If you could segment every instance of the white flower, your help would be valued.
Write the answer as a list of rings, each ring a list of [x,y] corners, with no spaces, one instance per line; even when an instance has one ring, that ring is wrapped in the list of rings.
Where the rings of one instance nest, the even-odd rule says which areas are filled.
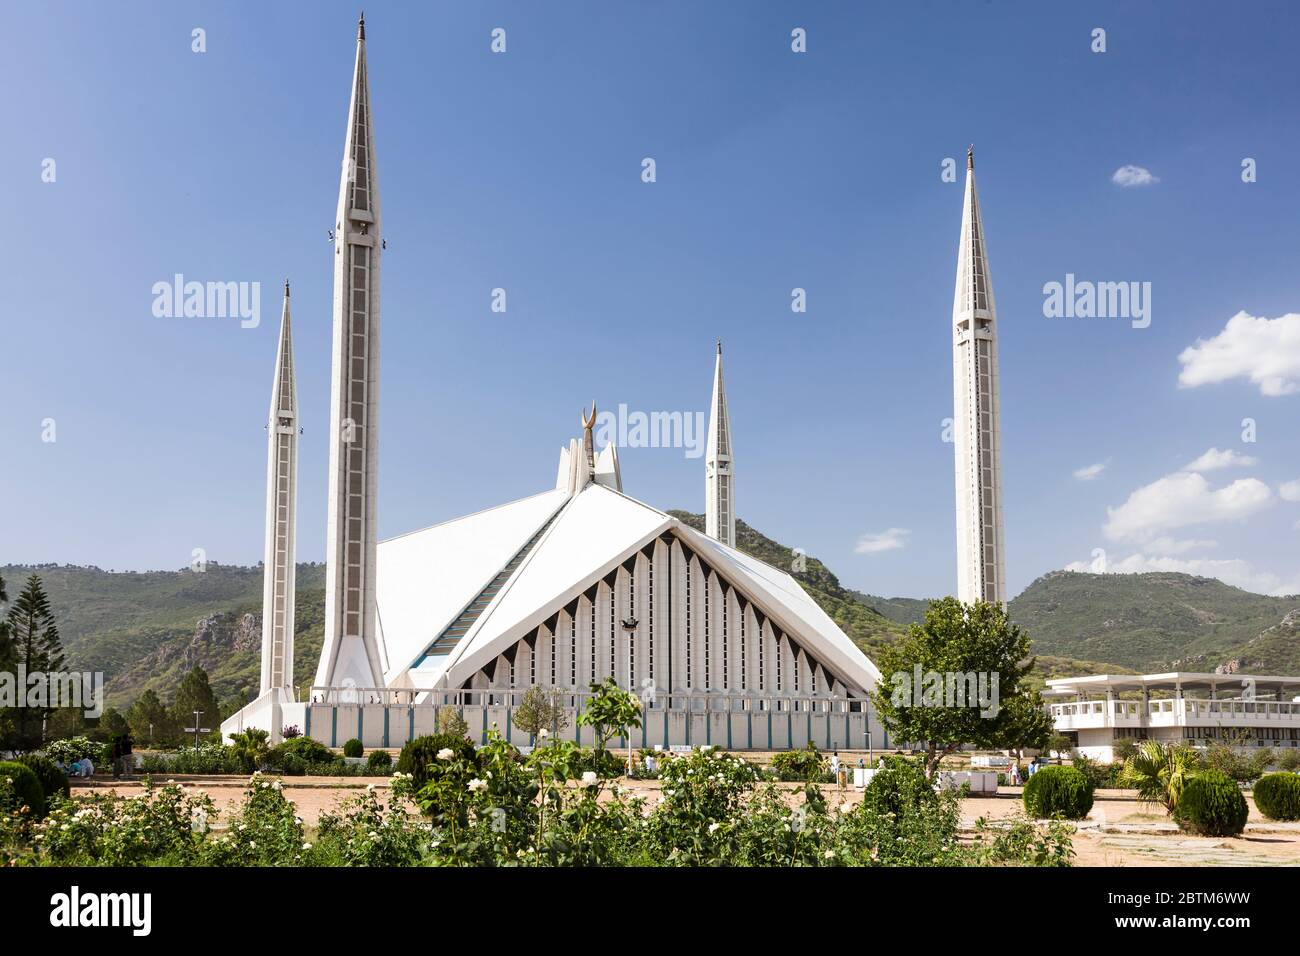
[[[543,728],[538,731],[538,737],[544,739],[549,737],[550,733],[548,729]]]
[[[488,785],[486,781],[478,778],[472,778],[468,785],[468,788],[471,793],[478,792],[486,789]]]
[[[453,759],[454,753],[451,748],[442,748],[437,755],[437,759],[445,761],[449,761]]]
[[[833,859],[835,855],[833,850],[827,850],[824,854],[824,858],[828,860]]]
[[[717,822],[714,822],[709,825],[708,830],[710,834],[714,833],[720,828],[721,824]]]
[[[312,844],[309,842],[303,842],[302,848],[304,851],[312,849]]]
[[[272,784],[272,788],[276,791],[282,791],[283,787],[281,780],[277,780]]]
[[[581,781],[583,785],[588,787],[596,785],[598,780],[597,775],[594,771],[585,771],[582,775]]]

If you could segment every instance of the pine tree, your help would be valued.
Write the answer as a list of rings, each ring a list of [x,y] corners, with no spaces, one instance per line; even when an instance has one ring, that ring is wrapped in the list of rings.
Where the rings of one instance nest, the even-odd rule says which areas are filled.
[[[178,689],[175,701],[172,707],[172,716],[180,728],[199,726],[207,727],[216,732],[219,725],[220,715],[218,703],[209,683],[208,675],[204,669],[196,666],[184,676]],[[196,718],[200,723],[194,725]],[[188,739],[193,742],[192,734]],[[202,712],[196,717],[196,711]]]
[[[156,693],[151,689],[146,689],[129,708],[126,716],[133,737],[139,746],[145,747],[172,744],[179,740],[179,727]]]
[[[47,675],[63,670],[65,661],[57,626],[40,578],[33,573],[28,579],[23,589],[10,605],[8,613],[9,640],[13,665],[24,667],[28,675],[39,672]],[[43,743],[44,724],[54,712],[54,707],[22,707],[17,708],[13,718],[14,734],[13,747],[22,750],[38,749]]]

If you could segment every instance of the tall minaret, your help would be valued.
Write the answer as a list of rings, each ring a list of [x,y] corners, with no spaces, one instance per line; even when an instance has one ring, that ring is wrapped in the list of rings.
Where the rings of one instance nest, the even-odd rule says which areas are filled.
[[[380,204],[375,165],[374,141],[365,45],[364,17],[359,21],[355,62],[334,235],[333,332],[330,454],[324,644],[315,684],[324,687],[377,687],[382,685],[383,667],[376,627],[375,591],[380,303]]]
[[[707,441],[706,462],[706,534],[731,547],[735,546],[734,480],[731,437],[722,368],[722,342],[718,340]]]
[[[964,603],[980,600],[996,603],[1006,602],[996,313],[974,176],[973,147],[969,150],[953,309],[954,424],[958,579],[958,596]]]
[[[299,429],[290,314],[289,285],[286,279],[282,318],[267,429],[268,435],[267,484],[262,638],[261,693],[283,690],[291,702],[294,698],[293,681],[296,504]]]

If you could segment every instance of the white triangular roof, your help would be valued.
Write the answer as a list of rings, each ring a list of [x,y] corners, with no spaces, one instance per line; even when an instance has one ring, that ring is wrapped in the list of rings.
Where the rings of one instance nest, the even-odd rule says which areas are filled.
[[[669,526],[670,516],[597,483],[589,483],[569,503],[450,656],[447,672],[452,685],[485,665],[599,579]]]
[[[870,689],[881,677],[879,670],[791,575],[745,553],[721,543],[673,519],[682,538],[693,546],[698,553],[745,593],[797,641],[801,640],[815,657],[846,675],[864,689]]]
[[[669,514],[592,481],[574,496],[556,490],[379,544],[379,604],[392,667],[389,684],[423,687],[459,685],[661,534],[671,532],[734,585],[777,626],[850,683],[869,690],[880,679],[879,671],[789,574],[704,535]],[[447,657],[422,659],[427,648],[548,520],[550,525]]]
[[[421,657],[426,649],[480,592],[504,568],[534,534],[569,498],[567,491],[556,489],[380,542],[377,548],[377,604],[390,664],[385,683],[391,685]]]

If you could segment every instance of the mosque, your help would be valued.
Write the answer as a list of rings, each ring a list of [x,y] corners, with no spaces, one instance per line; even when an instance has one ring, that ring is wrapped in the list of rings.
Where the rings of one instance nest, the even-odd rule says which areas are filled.
[[[705,459],[705,534],[625,492],[616,444],[594,447],[595,405],[581,416],[582,435],[561,447],[554,481],[531,496],[381,542],[377,540],[380,271],[383,243],[363,18],[359,23],[334,237],[333,334],[324,644],[313,687],[298,701],[293,678],[295,536],[299,423],[288,284],[285,293],[269,417],[261,695],[222,724],[223,737],[248,727],[263,727],[277,742],[287,724],[332,747],[356,737],[367,747],[395,747],[434,730],[439,709],[454,706],[479,741],[494,727],[518,746],[534,742],[512,724],[512,711],[533,686],[558,690],[570,715],[562,736],[584,742],[576,720],[594,684],[611,677],[643,700],[643,725],[619,745],[678,747],[710,744],[737,750],[789,749],[812,742],[825,749],[878,749],[891,746],[869,703],[881,673],[790,574],[736,549],[735,471],[720,342],[715,357]],[[1001,514],[994,317],[971,161],[968,168],[954,311],[959,569],[962,599],[1002,600]]]

